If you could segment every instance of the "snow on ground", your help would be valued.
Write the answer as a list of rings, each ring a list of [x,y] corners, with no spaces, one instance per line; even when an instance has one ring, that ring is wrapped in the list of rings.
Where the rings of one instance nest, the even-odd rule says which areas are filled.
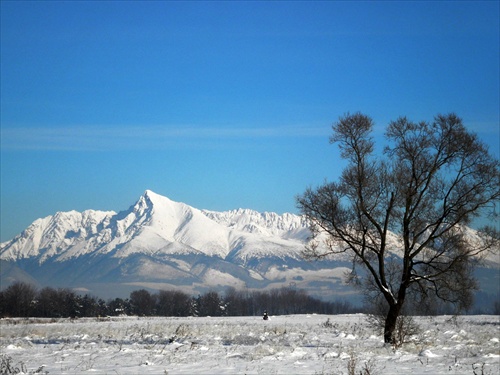
[[[267,322],[258,317],[149,318],[125,317],[93,319],[4,319],[0,321],[0,345],[2,365],[9,364],[25,373],[74,374],[285,374],[351,374],[353,369],[358,374],[500,374],[500,316],[458,316],[416,317],[415,321],[420,327],[420,333],[397,350],[384,344],[381,335],[368,325],[365,314],[352,315],[307,315],[273,316]]]

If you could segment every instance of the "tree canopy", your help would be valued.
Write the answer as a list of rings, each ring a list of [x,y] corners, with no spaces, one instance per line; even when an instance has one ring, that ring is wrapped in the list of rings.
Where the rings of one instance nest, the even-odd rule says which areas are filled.
[[[414,122],[403,116],[389,123],[385,134],[386,144],[383,154],[376,154],[372,133],[374,124],[372,118],[360,113],[343,115],[332,127],[333,131],[330,141],[339,146],[342,158],[349,162],[337,181],[325,183],[317,188],[310,188],[297,198],[298,207],[308,217],[313,235],[326,235],[326,248],[315,241],[305,254],[316,258],[338,253],[347,253],[352,256],[353,264],[363,266],[365,277],[353,272],[351,279],[363,286],[365,291],[383,299],[387,308],[385,327],[385,342],[392,342],[394,328],[408,292],[425,299],[431,292],[440,299],[466,307],[470,306],[475,283],[472,272],[479,255],[490,249],[498,251],[498,232],[492,225],[475,232],[468,227],[474,219],[490,211],[492,223],[497,219],[494,210],[500,196],[499,161],[490,155],[486,147],[475,134],[467,130],[456,114],[437,115],[433,122]]]

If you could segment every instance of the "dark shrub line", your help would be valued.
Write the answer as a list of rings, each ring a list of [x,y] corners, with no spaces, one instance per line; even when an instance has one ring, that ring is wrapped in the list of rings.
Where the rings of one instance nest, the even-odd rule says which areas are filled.
[[[52,318],[67,317],[90,317],[128,315],[149,316],[250,316],[261,315],[265,309],[272,315],[301,314],[309,313],[332,314],[354,313],[361,312],[347,301],[340,301],[328,302],[309,296],[305,291],[290,287],[284,287],[267,291],[239,291],[233,288],[229,288],[222,294],[212,291],[196,296],[191,296],[181,291],[161,290],[156,293],[152,293],[144,289],[133,291],[127,299],[118,298],[105,300],[87,294],[83,295],[77,293],[68,288],[58,288],[46,287],[38,290],[30,284],[17,282],[0,292],[0,317],[48,317]]]

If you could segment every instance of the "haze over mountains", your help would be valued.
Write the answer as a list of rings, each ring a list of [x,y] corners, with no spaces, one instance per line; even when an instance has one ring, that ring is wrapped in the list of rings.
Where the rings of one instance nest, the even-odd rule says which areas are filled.
[[[87,210],[83,212],[61,212],[35,221],[18,236],[0,245],[1,275],[2,288],[15,281],[31,282],[39,286],[72,287],[104,298],[125,297],[133,290],[141,288],[162,289],[179,289],[194,295],[211,289],[222,290],[228,286],[247,290],[289,286],[304,289],[313,295],[330,299],[354,296],[355,291],[343,282],[343,275],[350,270],[350,263],[343,259],[306,262],[301,255],[310,234],[304,217],[292,214],[261,213],[246,209],[219,212],[200,210],[183,203],[176,202],[148,190],[129,209],[121,212]],[[488,267],[483,267],[478,274],[484,293],[498,294],[498,262],[490,262]]]

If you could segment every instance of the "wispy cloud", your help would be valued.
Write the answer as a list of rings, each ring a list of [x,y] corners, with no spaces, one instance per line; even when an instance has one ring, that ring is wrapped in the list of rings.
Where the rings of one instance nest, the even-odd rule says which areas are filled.
[[[3,127],[0,131],[1,149],[6,150],[51,150],[84,151],[131,150],[173,148],[189,148],[218,147],[223,147],[233,142],[255,142],[265,139],[277,139],[315,137],[328,137],[329,127],[299,126],[250,127],[212,127],[188,126],[93,126],[39,127]]]

